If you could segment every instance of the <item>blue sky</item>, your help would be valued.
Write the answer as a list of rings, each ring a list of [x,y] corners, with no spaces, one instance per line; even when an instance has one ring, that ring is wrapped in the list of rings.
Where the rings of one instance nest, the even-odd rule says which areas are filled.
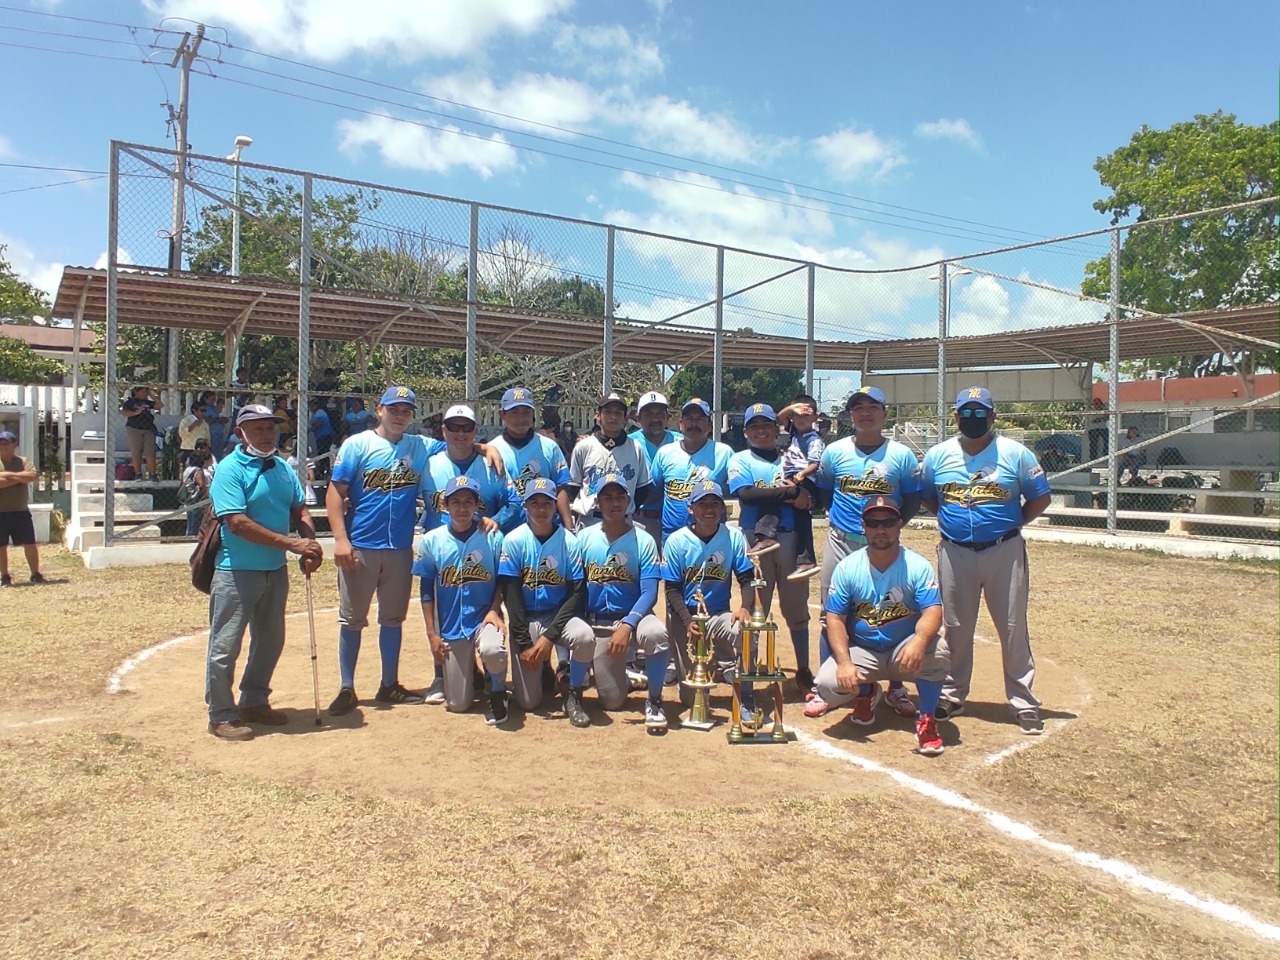
[[[223,58],[192,78],[190,141],[197,152],[226,155],[238,133],[255,138],[244,158],[493,203],[640,227],[844,266],[906,266],[1017,242],[1107,226],[1090,204],[1104,195],[1091,166],[1144,124],[1161,127],[1221,108],[1252,124],[1276,119],[1280,8],[1273,2],[1116,2],[943,4],[773,3],[718,0],[288,0],[10,0],[0,8],[0,42],[140,60],[150,43],[173,48],[176,36],[151,32],[165,17],[201,20],[212,27],[203,53]],[[105,170],[111,138],[168,146],[162,101],[177,99],[177,73],[158,52],[154,66],[0,45],[0,83],[9,93],[0,123],[0,178],[0,239],[18,271],[50,290],[63,263],[92,265],[106,250],[106,180],[45,186],[94,174],[23,169],[13,164]],[[971,307],[973,323],[1027,324],[1032,309],[992,279],[972,275],[955,284],[958,317]],[[1000,270],[1064,288],[1078,284],[1085,261],[1105,249],[1105,241],[1001,263]],[[512,115],[504,120],[259,56],[260,53]],[[937,310],[923,271],[909,291],[883,291],[884,313]],[[452,114],[450,121],[361,98],[357,91]],[[238,80],[347,104],[347,110],[251,88]],[[402,123],[404,117],[478,134],[473,137]],[[625,171],[549,156],[540,150],[591,159]],[[856,330],[894,329],[870,316]],[[634,309],[657,317],[663,305],[648,302]],[[339,88],[327,91],[299,84],[298,78]],[[584,145],[624,156],[583,153]]]

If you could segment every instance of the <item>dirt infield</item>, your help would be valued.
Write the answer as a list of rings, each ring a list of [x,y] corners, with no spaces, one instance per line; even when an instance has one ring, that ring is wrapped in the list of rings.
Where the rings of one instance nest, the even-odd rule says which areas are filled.
[[[964,957],[1264,957],[1277,949],[1243,928],[1133,888],[991,829],[981,819],[796,744],[730,748],[722,733],[674,728],[662,737],[643,732],[638,695],[626,709],[576,731],[554,710],[538,712],[500,730],[435,707],[374,707],[314,727],[305,617],[293,616],[272,702],[293,714],[288,725],[245,744],[222,744],[204,733],[202,602],[168,570],[86,572],[55,555],[45,565],[72,582],[3,596],[21,632],[0,639],[14,673],[14,694],[0,711],[0,851],[9,864],[9,910],[0,916],[0,956],[414,956],[915,956],[924,948]],[[943,729],[949,750],[936,760],[913,755],[910,722],[887,717],[864,732],[834,715],[805,720],[789,685],[788,723],[804,734],[1007,815],[1056,841],[1127,862],[1148,875],[1280,924],[1276,878],[1276,572],[1268,568],[1032,544],[1032,629],[1050,734],[1037,742],[1019,735],[999,694],[997,647],[979,643],[972,710]],[[336,627],[331,609],[318,615],[323,705],[336,693]],[[414,685],[430,676],[420,621],[409,622],[402,677]],[[129,655],[184,632],[196,638],[169,646],[123,675],[117,695],[102,692],[109,673]],[[377,636],[370,630],[358,676],[365,697],[377,686]],[[331,570],[317,579],[317,604],[332,605]],[[297,612],[305,596],[298,581],[289,604]],[[907,535],[926,554],[928,537]]]

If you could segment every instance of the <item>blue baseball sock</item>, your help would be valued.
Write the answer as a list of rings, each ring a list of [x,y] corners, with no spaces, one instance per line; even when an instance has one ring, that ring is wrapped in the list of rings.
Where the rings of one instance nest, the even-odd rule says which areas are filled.
[[[930,715],[934,714],[941,695],[943,685],[942,681],[933,681],[917,680],[916,684],[918,695],[918,712],[923,715]]]
[[[819,663],[825,663],[831,656],[831,651],[827,637],[825,625],[820,632],[819,639]]]
[[[669,650],[664,650],[646,657],[645,666],[645,673],[647,680],[647,692],[650,699],[660,699],[670,655]]]
[[[863,697],[868,697],[872,695],[873,689],[871,683],[863,683],[859,685],[858,696]]]
[[[889,689],[899,689],[904,687],[904,683],[898,680],[894,680],[889,683]]]
[[[490,690],[496,692],[501,692],[505,691],[505,674],[500,674],[491,672],[488,674],[490,683]]]
[[[796,660],[797,670],[810,670],[810,653],[809,638],[807,630],[797,630],[791,632],[791,639]]]
[[[402,626],[380,626],[379,637],[379,644],[382,666],[382,685],[389,688],[398,682],[398,668],[402,643]]]
[[[580,690],[585,688],[591,666],[591,662],[581,662],[571,659],[569,670],[569,684],[571,689]]]
[[[340,628],[339,643],[340,684],[344,688],[354,688],[354,675],[361,645],[361,631],[344,628]]]

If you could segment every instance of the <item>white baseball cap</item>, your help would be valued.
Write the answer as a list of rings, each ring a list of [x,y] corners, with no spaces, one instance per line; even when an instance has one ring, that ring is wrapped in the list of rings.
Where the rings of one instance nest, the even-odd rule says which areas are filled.
[[[650,391],[642,395],[637,402],[637,410],[642,409],[647,406],[652,405],[657,405],[668,406],[668,399],[662,394],[655,391]]]
[[[442,421],[447,421],[453,418],[459,418],[468,420],[474,423],[478,422],[473,409],[467,405],[463,404],[455,404],[447,409],[442,417]]]

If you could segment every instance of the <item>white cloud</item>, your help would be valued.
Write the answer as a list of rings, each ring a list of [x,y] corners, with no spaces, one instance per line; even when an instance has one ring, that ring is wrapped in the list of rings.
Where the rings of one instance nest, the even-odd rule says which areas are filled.
[[[435,173],[445,173],[457,167],[468,167],[487,180],[496,172],[518,167],[518,158],[515,150],[500,134],[464,136],[458,127],[450,125],[440,128],[430,128],[384,115],[378,115],[355,120],[339,121],[340,148],[350,155],[358,155],[366,145],[375,147],[385,163],[393,166]]]
[[[64,263],[42,260],[21,240],[11,236],[0,234],[0,246],[5,247],[3,255],[19,278],[31,284],[48,295],[52,299],[56,293],[63,271]]]
[[[618,121],[632,125],[644,145],[683,155],[703,157],[718,162],[755,162],[781,148],[781,141],[768,142],[754,136],[723,115],[704,113],[686,101],[672,101],[664,95],[623,104],[617,116]]]
[[[590,86],[567,78],[543,74],[523,74],[505,86],[496,86],[489,77],[467,74],[453,74],[422,82],[418,87],[428,94],[483,110],[497,112],[516,119],[499,121],[502,125],[526,127],[547,135],[557,135],[538,124],[570,129],[587,125],[606,110],[599,93]]]
[[[906,162],[906,158],[894,143],[883,139],[870,130],[861,131],[850,128],[844,128],[833,133],[817,138],[813,142],[815,152],[826,168],[829,174],[839,179],[848,181],[879,178]]]
[[[629,79],[661,74],[664,68],[664,62],[658,46],[653,42],[632,36],[626,28],[620,25],[579,26],[567,23],[561,25],[553,41],[553,50],[566,62],[580,65],[589,73],[597,76],[614,75]]]
[[[914,131],[917,136],[928,139],[943,139],[955,141],[966,145],[975,150],[983,150],[983,144],[982,139],[964,118],[948,119],[943,118],[936,121],[922,122],[917,124]]]
[[[7,137],[0,135],[0,159],[5,159],[17,157],[17,152],[12,143]]]
[[[132,254],[125,248],[121,247],[117,247],[117,252],[116,256],[117,264],[130,264],[134,262]],[[102,251],[93,264],[93,269],[103,270],[107,268],[108,264],[108,256],[106,251]]]
[[[159,16],[179,17],[228,27],[236,43],[274,52],[300,53],[317,60],[334,62],[357,52],[385,56],[391,51],[408,60],[428,56],[458,57],[481,49],[488,40],[506,33],[528,35],[541,28],[548,19],[568,8],[573,0],[435,0],[427,6],[419,0],[365,0],[359,4],[341,0],[143,0],[148,8]]]

